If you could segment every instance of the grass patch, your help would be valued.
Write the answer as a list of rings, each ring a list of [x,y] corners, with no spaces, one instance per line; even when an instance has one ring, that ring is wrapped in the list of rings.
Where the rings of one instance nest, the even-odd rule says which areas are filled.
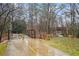
[[[7,42],[5,43],[0,43],[0,55],[4,55],[5,51],[7,47]]]
[[[59,49],[70,54],[71,55],[78,56],[79,54],[79,39],[77,38],[73,38],[61,37],[62,38],[58,37],[54,37],[54,38],[49,39],[51,40],[44,40],[44,44],[45,43],[51,46]]]

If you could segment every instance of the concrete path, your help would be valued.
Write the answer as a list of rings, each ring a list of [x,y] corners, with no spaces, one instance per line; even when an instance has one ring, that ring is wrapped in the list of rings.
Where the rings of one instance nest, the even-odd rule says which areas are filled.
[[[25,41],[21,39],[18,38],[20,37],[15,37],[17,38],[14,38],[8,42],[8,45],[5,55],[10,56],[26,56],[27,55],[28,43],[25,43]]]
[[[38,39],[32,39],[25,35],[21,36],[23,35],[14,34],[12,37],[12,39],[8,42],[8,46],[5,53],[5,56],[68,56],[68,54],[63,52],[62,51],[55,48],[52,48],[52,47],[45,44],[40,40]]]
[[[34,44],[33,44],[33,40],[30,41],[32,41],[32,45],[34,45],[36,45],[31,47],[35,49],[36,47],[37,55],[40,56],[69,56],[69,54],[65,53],[62,51],[56,48],[50,46],[44,43],[40,40],[34,40]]]

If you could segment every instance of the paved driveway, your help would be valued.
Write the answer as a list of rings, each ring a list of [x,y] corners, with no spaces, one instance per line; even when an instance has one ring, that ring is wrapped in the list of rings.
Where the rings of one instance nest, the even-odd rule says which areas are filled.
[[[5,53],[6,56],[67,56],[68,54],[61,51],[55,48],[53,48],[43,43],[41,40],[37,39],[33,39],[28,37],[29,36],[18,34],[13,34],[12,39],[8,42],[8,46]]]

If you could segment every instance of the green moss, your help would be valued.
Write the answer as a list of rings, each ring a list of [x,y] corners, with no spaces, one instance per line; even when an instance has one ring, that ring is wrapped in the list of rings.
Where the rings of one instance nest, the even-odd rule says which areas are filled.
[[[3,55],[4,54],[7,47],[7,43],[3,43],[1,44],[0,45],[0,55]]]

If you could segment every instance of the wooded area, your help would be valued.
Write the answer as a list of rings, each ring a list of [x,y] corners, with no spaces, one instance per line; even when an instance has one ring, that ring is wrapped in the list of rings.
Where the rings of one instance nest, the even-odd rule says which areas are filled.
[[[30,30],[34,31],[31,35],[30,33],[30,37],[34,37],[32,36],[33,34],[35,39],[35,37],[38,38],[43,38],[43,39],[48,37],[49,36],[57,36],[61,35],[65,37],[77,37],[78,39],[79,35],[79,19],[78,21],[79,17],[79,4],[77,3],[67,4],[69,3],[65,4],[67,3],[64,4],[60,3],[62,4],[50,3],[31,3],[33,4],[29,3],[25,4],[24,2],[24,4],[20,3],[16,4],[18,3],[9,4],[11,3],[0,3],[0,43],[3,35],[3,33],[8,33],[8,38],[9,40],[10,33],[21,33],[29,35],[29,31],[32,31]]]

